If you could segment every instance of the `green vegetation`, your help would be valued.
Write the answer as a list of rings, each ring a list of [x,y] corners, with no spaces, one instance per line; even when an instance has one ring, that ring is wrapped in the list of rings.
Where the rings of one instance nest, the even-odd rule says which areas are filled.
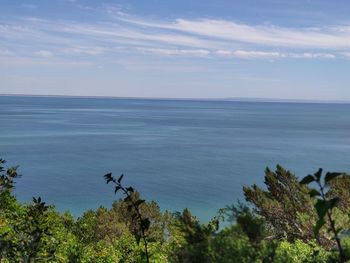
[[[76,219],[68,213],[58,213],[53,206],[47,205],[38,196],[29,204],[20,204],[13,195],[16,180],[20,177],[16,167],[5,168],[5,161],[0,159],[0,262],[79,262],[83,263],[116,262],[236,262],[311,262],[345,262],[350,259],[350,240],[346,235],[350,226],[350,175],[343,173],[327,173],[322,181],[322,170],[307,176],[300,182],[295,175],[279,166],[273,171],[266,168],[264,189],[255,185],[243,189],[246,203],[238,203],[219,210],[217,215],[208,223],[202,224],[187,208],[180,212],[162,212],[156,203],[143,200],[135,189],[122,185],[123,175],[116,179],[110,174],[105,175],[106,182],[113,185],[116,195],[123,197],[112,204],[111,208],[101,207],[95,210],[86,211],[81,217]]]

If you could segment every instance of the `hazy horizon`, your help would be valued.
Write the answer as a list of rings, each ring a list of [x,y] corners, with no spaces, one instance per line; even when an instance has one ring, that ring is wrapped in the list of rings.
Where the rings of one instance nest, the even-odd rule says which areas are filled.
[[[265,98],[243,97],[230,97],[222,98],[218,97],[208,98],[204,98],[196,97],[198,98],[191,97],[193,98],[187,97],[140,97],[136,96],[130,97],[112,96],[94,95],[96,96],[82,95],[68,95],[70,94],[64,95],[65,94],[60,95],[50,94],[52,95],[44,94],[1,94],[0,92],[0,96],[10,96],[25,97],[42,97],[65,98],[82,98],[82,99],[86,98],[107,99],[143,100],[175,100],[184,101],[188,100],[199,101],[222,101],[245,102],[259,102],[274,103],[272,102],[281,103],[316,103],[345,104],[349,104],[350,100],[324,100],[292,99],[270,98]]]

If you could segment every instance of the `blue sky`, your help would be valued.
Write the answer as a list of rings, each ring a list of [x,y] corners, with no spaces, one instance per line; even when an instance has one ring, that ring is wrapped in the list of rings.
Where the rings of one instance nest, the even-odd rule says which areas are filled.
[[[296,0],[292,1],[272,0],[251,0],[239,1],[227,0],[205,1],[184,0],[113,1],[67,0],[34,1],[0,0],[0,94],[73,95],[100,96],[189,98],[266,98],[324,100],[350,100],[350,1]]]

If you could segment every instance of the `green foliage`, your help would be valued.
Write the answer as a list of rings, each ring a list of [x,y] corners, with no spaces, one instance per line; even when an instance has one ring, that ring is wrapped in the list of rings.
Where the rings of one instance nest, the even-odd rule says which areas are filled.
[[[98,233],[96,233],[97,221],[97,212],[96,212],[92,210],[89,210],[85,212],[81,218],[78,218],[74,228],[73,227],[73,232],[82,243],[86,244],[90,244],[98,241]],[[98,208],[101,209],[103,208]]]
[[[276,238],[281,240],[286,239],[291,242],[295,240],[300,239],[307,242],[313,239],[313,234],[312,227],[316,220],[316,214],[313,209],[313,201],[309,194],[310,189],[303,185],[299,184],[298,178],[295,175],[279,166],[277,166],[276,171],[271,171],[268,167],[265,172],[265,183],[267,190],[264,190],[256,185],[249,187],[244,187],[243,189],[246,200],[254,205],[258,214],[263,217],[270,231]]]
[[[188,209],[184,209],[183,213],[175,212],[175,219],[174,223],[177,229],[177,231],[181,233],[183,240],[182,246],[178,247],[173,255],[174,258],[176,258],[176,262],[211,262],[211,254],[210,245],[218,228],[218,220],[214,218],[214,219],[207,224],[200,224],[199,220],[191,214],[191,213]]]
[[[318,219],[314,227],[314,233],[317,238],[321,228],[328,223],[328,232],[333,233],[333,238],[336,242],[337,247],[339,252],[339,262],[345,262],[345,257],[339,236],[339,232],[343,229],[336,227],[336,223],[334,219],[334,210],[340,202],[341,198],[337,196],[330,198],[327,197],[327,189],[331,181],[336,178],[341,176],[343,173],[333,173],[327,172],[324,178],[324,182],[321,181],[322,175],[322,170],[321,168],[313,175],[309,175],[305,177],[301,180],[300,184],[309,184],[314,182],[318,185],[319,191],[313,188],[310,192],[310,196],[318,198],[315,205],[316,212],[317,210]]]
[[[123,200],[118,200],[113,203],[111,209],[101,207],[94,211],[90,210],[84,213],[82,217],[78,219],[74,231],[81,241],[85,243],[92,243],[103,240],[111,242],[126,233],[136,235],[134,221],[132,221],[132,212],[128,210],[128,207]],[[159,206],[154,202],[146,202],[142,204],[141,212],[143,216],[147,216],[152,223],[147,233],[149,241],[163,241],[164,239],[163,233],[164,229],[163,225],[164,223],[164,217],[160,211]],[[134,196],[139,195],[135,191]]]
[[[21,176],[17,173],[18,166],[12,167],[5,169],[4,166],[6,162],[5,160],[1,159],[0,160],[0,217],[6,213],[13,213],[18,207],[18,205],[15,198],[11,194],[15,186],[15,179],[16,179]]]
[[[257,245],[266,237],[267,233],[265,219],[253,212],[251,208],[239,202],[237,205],[226,206],[225,208],[219,210],[219,214],[225,218],[231,223],[236,223],[240,226],[242,230],[249,239],[250,243]]]
[[[39,198],[34,198],[32,204],[20,204],[13,195],[15,181],[18,177],[17,167],[4,169],[4,161],[0,159],[0,263],[19,262],[46,262],[95,263],[122,262],[129,263],[138,262],[173,263],[212,262],[227,263],[234,262],[243,263],[258,262],[262,263],[273,262],[335,262],[339,261],[330,236],[325,226],[333,221],[337,229],[349,229],[350,176],[344,174],[328,173],[325,177],[324,189],[313,189],[299,183],[295,175],[278,166],[274,172],[266,168],[265,179],[266,191],[256,185],[244,188],[246,200],[255,206],[252,208],[241,203],[224,207],[209,223],[200,222],[187,208],[181,213],[162,212],[156,202],[148,202],[140,198],[140,194],[131,187],[123,187],[122,176],[115,180],[111,175],[105,177],[107,183],[113,183],[115,192],[124,192],[124,198],[115,201],[110,208],[101,207],[95,210],[88,210],[78,219],[67,213],[58,213],[53,206],[48,206]],[[345,230],[338,235],[342,240],[345,255],[350,255],[350,238]],[[322,171],[318,172],[305,178],[302,183],[321,183]],[[318,237],[317,244],[314,238],[313,228],[319,218],[323,218]],[[219,219],[226,221],[223,226],[219,227]],[[331,221],[327,216],[331,212]]]
[[[341,239],[345,257],[347,257],[344,259],[348,261],[345,262],[350,262],[350,237],[349,233],[345,233],[347,234],[343,234]],[[348,230],[347,232],[349,232]]]
[[[313,241],[306,243],[300,240],[296,240],[293,244],[286,241],[283,241],[279,243],[275,252],[274,258],[273,262],[280,263],[323,263],[328,261],[332,256],[331,252],[327,252],[326,250],[319,246]]]
[[[250,242],[249,237],[245,235],[245,234],[240,225],[234,225],[225,228],[219,232],[213,241],[211,250],[213,254],[212,262],[233,263],[266,262],[272,262],[275,248],[274,242],[269,242],[263,241],[259,243],[259,246]]]
[[[23,215],[25,220],[18,220],[19,224],[14,224],[14,231],[21,237],[18,241],[18,250],[21,251],[21,256],[26,262],[30,262],[34,260],[38,261],[38,257],[41,257],[44,252],[45,257],[51,258],[55,252],[53,247],[51,251],[44,251],[44,247],[46,246],[48,241],[48,236],[52,235],[49,227],[48,214],[48,206],[46,206],[45,202],[42,202],[40,197],[38,198],[33,198],[32,204],[28,206]]]
[[[122,191],[125,196],[124,200],[124,204],[126,204],[127,210],[129,214],[131,231],[134,235],[136,239],[138,244],[142,238],[144,246],[144,251],[142,251],[141,256],[145,258],[146,262],[148,263],[150,259],[150,255],[148,249],[148,233],[150,228],[151,222],[149,218],[142,213],[142,207],[146,200],[140,199],[139,194],[136,193],[133,187],[124,187],[121,182],[123,178],[123,174],[117,179],[114,178],[111,173],[107,173],[109,174],[104,175],[107,185],[109,183],[113,183],[115,190],[114,189],[115,195],[118,191]]]
[[[5,165],[6,161],[2,159],[0,159],[0,193],[13,190],[15,182],[14,180],[18,177],[20,176],[17,172],[17,170],[18,166],[14,167],[12,167],[5,169],[4,167],[4,163]]]
[[[119,262],[119,256],[117,252],[114,248],[114,247],[102,241],[100,241],[93,245],[92,244],[87,246],[83,248],[81,256],[79,261],[82,263],[108,263]]]
[[[111,243],[103,240],[93,243],[83,247],[81,255],[79,262],[84,263],[106,263],[123,262],[128,263],[135,262],[139,262],[140,249],[137,244],[135,238],[129,235],[123,235],[117,240]]]
[[[344,173],[340,176],[336,177],[333,179],[328,181],[327,184],[329,187],[329,189],[326,195],[329,199],[336,197],[340,199],[339,205],[338,203],[337,208],[341,210],[341,212],[345,213],[349,213],[350,211],[350,190],[349,192],[350,186],[350,175]]]

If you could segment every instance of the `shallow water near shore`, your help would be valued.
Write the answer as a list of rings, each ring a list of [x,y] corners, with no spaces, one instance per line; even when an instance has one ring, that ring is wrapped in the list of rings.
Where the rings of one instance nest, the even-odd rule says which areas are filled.
[[[60,211],[69,210],[78,217],[84,210],[96,208],[100,205],[110,206],[115,197],[111,186],[104,183],[103,174],[110,172],[117,176],[124,172],[125,184],[135,186],[147,200],[156,200],[163,210],[180,210],[187,207],[203,221],[210,219],[219,208],[243,198],[242,186],[256,183],[262,186],[265,166],[273,167],[278,163],[291,170],[301,177],[322,167],[327,170],[350,171],[350,104],[292,103],[243,102],[235,101],[210,101],[92,98],[7,96],[0,96],[0,157],[6,159],[9,165],[20,165],[19,171],[24,176],[18,180],[16,194],[20,201],[30,201],[33,196],[40,196],[50,204],[55,204]]]

